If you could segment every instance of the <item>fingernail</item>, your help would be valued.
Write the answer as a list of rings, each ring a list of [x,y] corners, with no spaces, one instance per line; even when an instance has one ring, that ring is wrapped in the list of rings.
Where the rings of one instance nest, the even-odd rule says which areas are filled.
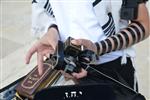
[[[38,71],[40,76],[43,74],[43,71],[40,70]]]
[[[26,58],[24,59],[26,64],[29,64],[29,60]]]
[[[42,74],[40,71],[39,73],[40,77]]]
[[[29,64],[29,62],[27,61],[24,62],[27,64]]]

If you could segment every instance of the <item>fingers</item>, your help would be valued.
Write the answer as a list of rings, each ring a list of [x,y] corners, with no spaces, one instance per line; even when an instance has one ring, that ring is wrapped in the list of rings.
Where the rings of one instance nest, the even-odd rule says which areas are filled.
[[[27,52],[26,57],[25,61],[26,59],[26,64],[29,64],[30,60],[32,56],[37,50],[37,49],[35,45]]]
[[[72,40],[71,43],[73,43],[75,45],[82,45],[88,48],[90,48],[93,44],[90,40],[82,39],[74,39],[76,40]]]
[[[73,43],[75,45],[82,45],[86,43],[82,43],[85,41],[82,39],[75,39],[70,42]]]
[[[60,71],[64,77],[66,81],[70,79],[73,79],[74,77],[72,75],[67,73],[62,70],[60,70]]]
[[[72,73],[73,77],[75,77],[77,79],[83,78],[83,77],[87,76],[87,71],[83,69],[82,68],[80,73]]]
[[[69,79],[73,79],[74,78],[79,79],[84,77],[87,76],[87,71],[83,69],[82,68],[80,73],[72,73],[72,75],[65,72],[61,70],[61,72],[64,76],[66,80],[66,78]]]
[[[86,48],[95,52],[97,51],[97,47],[96,46],[92,41],[85,39],[75,39],[70,42],[73,43],[75,45],[82,45]]]
[[[37,53],[37,59],[38,69],[39,75],[42,75],[43,73],[43,55],[41,53]]]

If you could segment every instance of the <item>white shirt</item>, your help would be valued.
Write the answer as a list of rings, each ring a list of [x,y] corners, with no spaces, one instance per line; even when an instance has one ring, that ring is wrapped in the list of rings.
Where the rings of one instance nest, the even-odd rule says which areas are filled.
[[[80,2],[77,0],[60,0],[58,1],[54,0],[50,0],[51,5],[56,19],[56,22],[58,26],[61,37],[61,38],[63,41],[67,39],[67,37],[71,36],[72,37],[76,39],[82,38],[91,40],[91,41],[95,42],[101,39],[102,38],[104,38],[103,32],[100,26],[95,14],[94,15],[94,10],[92,5],[92,1],[88,0],[80,0]]]
[[[125,22],[122,24],[121,20],[120,22],[119,11],[119,7],[121,7],[121,0],[117,2],[112,2],[113,0],[103,0],[97,5],[94,8],[92,4],[94,0],[51,0],[48,2],[50,2],[53,12],[55,16],[55,20],[57,25],[59,29],[60,34],[62,41],[64,41],[70,36],[76,39],[82,38],[90,40],[93,42],[101,41],[102,40],[107,38],[110,34],[111,33],[115,32],[116,33],[120,31],[120,29],[127,26],[127,23]],[[133,50],[127,49],[126,50],[122,50],[109,53],[102,56],[100,56],[100,61],[99,59],[98,63],[103,63],[111,61],[121,56],[133,56],[135,55]],[[110,19],[111,24],[105,25]],[[110,12],[112,13],[112,16],[108,16],[109,11]],[[102,28],[103,26],[107,26],[103,29]],[[112,17],[113,15],[113,19]],[[115,30],[114,28],[115,26]]]

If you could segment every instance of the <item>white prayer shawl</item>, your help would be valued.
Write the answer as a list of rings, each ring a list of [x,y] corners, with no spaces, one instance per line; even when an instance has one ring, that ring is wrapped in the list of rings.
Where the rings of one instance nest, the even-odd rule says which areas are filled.
[[[32,32],[34,36],[39,37],[43,36],[43,34],[47,32],[48,27],[54,24],[58,25],[60,35],[63,41],[69,36],[71,36],[74,38],[80,38],[84,37],[85,39],[89,39],[93,41],[93,42],[100,41],[107,38],[108,37],[117,33],[123,28],[127,27],[128,24],[127,21],[121,20],[119,14],[122,2],[122,0],[103,0],[99,2],[96,6],[91,8],[92,2],[94,2],[94,0],[89,0],[88,2],[91,2],[91,6],[89,3],[82,3],[88,1],[86,0],[80,0],[80,2],[76,0],[35,0],[38,2],[32,4],[32,11],[33,9],[32,16]],[[126,63],[126,58],[127,56],[132,57],[136,56],[135,55],[133,48],[128,48],[128,49],[112,52],[104,55],[100,57],[100,59],[99,63],[104,63],[115,59],[119,57],[119,56],[123,56],[122,63]],[[86,12],[86,11],[83,6],[89,6],[90,11]],[[79,12],[78,11],[78,16],[75,16],[77,12],[75,8],[76,5],[80,8],[77,8]],[[87,23],[84,19],[90,17],[88,22]],[[83,18],[83,20],[79,20],[80,17]],[[80,27],[76,26],[77,22]],[[77,20],[74,20],[73,17],[78,19]],[[90,15],[86,16],[85,15],[89,13],[89,14]],[[95,32],[94,35],[90,33]],[[79,22],[84,22],[84,26],[82,23]],[[74,4],[78,2],[78,5]],[[63,11],[64,8],[66,12]],[[74,11],[73,13],[69,11]],[[68,1],[69,2],[71,3],[69,5]],[[97,17],[95,19],[94,15],[95,16]]]

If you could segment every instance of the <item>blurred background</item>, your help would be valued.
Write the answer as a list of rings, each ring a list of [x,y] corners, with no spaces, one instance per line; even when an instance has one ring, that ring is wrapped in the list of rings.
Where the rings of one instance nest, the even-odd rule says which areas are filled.
[[[31,1],[29,0],[0,0],[0,89],[15,81],[16,80],[21,77],[28,73],[36,64],[36,60],[35,56],[34,56],[29,65],[25,65],[25,61],[24,59],[27,51],[36,40],[36,39],[31,36],[31,28],[30,30],[31,24],[31,13],[32,15],[31,6]],[[150,38],[136,45],[135,46],[137,55],[135,61],[136,66],[137,68],[137,72],[139,84],[139,91],[146,96],[147,100],[150,100],[150,73],[149,75],[150,69]],[[150,1],[147,5],[147,6],[150,10]]]

